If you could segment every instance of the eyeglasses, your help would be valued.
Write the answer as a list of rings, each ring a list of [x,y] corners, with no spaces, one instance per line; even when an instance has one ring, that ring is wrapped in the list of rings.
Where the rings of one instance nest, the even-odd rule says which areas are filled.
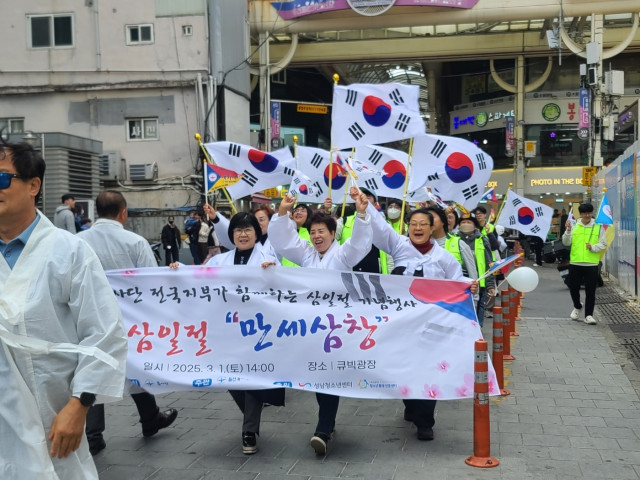
[[[421,228],[431,227],[432,225],[428,223],[409,223],[409,227],[414,228],[420,227]]]
[[[250,235],[254,230],[254,229],[249,227],[247,228],[237,228],[233,229],[234,236],[235,235],[239,235],[243,234],[246,235]]]
[[[23,177],[17,174],[4,172],[0,172],[0,189],[6,189],[10,187],[12,178],[23,178]]]

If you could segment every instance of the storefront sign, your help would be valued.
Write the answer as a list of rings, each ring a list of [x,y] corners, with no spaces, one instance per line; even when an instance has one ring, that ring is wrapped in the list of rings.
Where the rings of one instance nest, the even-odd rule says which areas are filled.
[[[457,116],[453,117],[454,130],[457,130],[460,126],[467,125],[475,125],[479,127],[483,127],[490,123],[510,116],[514,116],[514,109],[504,112],[486,112],[482,111],[477,113],[478,114],[460,118]]]
[[[530,179],[530,186],[541,186],[564,185],[577,185],[582,186],[582,178],[578,177],[568,178],[562,177],[560,178],[534,178]]]
[[[265,197],[274,198],[278,197],[279,195],[278,189],[276,188],[270,188],[265,190],[264,190],[263,194]]]
[[[626,109],[619,114],[618,119],[618,133],[625,133],[629,131],[633,132],[633,128],[634,124],[638,121],[638,100],[632,104]]]
[[[552,103],[547,103],[542,109],[542,115],[545,120],[551,122],[555,121],[559,118],[561,114],[561,110],[558,104]]]
[[[325,105],[301,104],[297,104],[297,113],[323,114],[327,114],[329,108]]]

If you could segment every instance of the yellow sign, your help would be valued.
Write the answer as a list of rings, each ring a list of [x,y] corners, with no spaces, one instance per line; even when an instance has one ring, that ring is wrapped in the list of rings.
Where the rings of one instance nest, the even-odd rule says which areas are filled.
[[[270,189],[265,189],[263,193],[265,197],[274,198],[279,196],[278,189],[276,188],[268,188]]]
[[[561,178],[538,178],[530,179],[530,186],[541,186],[564,185],[581,185],[582,179],[578,177],[574,178],[563,177]]]
[[[287,193],[288,193],[288,190],[282,189],[280,192],[280,196],[281,198],[285,198]]]
[[[300,104],[297,104],[297,112],[301,113],[320,114],[327,114],[328,110],[328,107],[324,105],[301,104]]]
[[[592,184],[592,177],[596,174],[597,170],[597,167],[583,167],[582,172],[582,185],[585,186],[591,186]]]

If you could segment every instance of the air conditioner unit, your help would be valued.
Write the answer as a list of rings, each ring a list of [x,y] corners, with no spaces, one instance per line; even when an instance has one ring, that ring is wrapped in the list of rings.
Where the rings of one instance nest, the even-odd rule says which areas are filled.
[[[149,164],[129,164],[129,179],[133,181],[140,180],[156,180],[158,173],[157,163],[153,163]]]
[[[99,156],[99,176],[101,180],[114,180],[119,177],[121,177],[121,159],[119,151],[109,151]]]

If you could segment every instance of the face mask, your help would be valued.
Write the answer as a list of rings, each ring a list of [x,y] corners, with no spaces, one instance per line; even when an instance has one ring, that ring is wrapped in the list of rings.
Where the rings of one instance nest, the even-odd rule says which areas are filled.
[[[169,224],[173,225],[174,223],[174,221],[169,221]]]
[[[397,219],[400,217],[401,211],[400,209],[394,208],[389,208],[387,212],[388,217],[393,220]]]
[[[464,223],[466,224],[460,224],[459,229],[462,233],[468,234],[474,232],[475,228],[476,227],[472,224]]]

